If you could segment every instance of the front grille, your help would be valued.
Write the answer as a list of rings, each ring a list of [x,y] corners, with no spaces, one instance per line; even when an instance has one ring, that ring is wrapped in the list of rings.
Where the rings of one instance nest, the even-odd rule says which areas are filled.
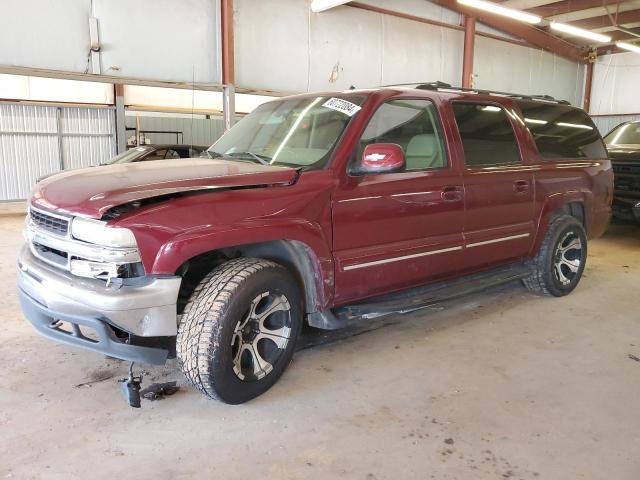
[[[69,227],[69,220],[56,216],[51,215],[38,210],[30,209],[30,215],[31,221],[36,225],[41,228],[52,233],[63,236],[67,235]]]

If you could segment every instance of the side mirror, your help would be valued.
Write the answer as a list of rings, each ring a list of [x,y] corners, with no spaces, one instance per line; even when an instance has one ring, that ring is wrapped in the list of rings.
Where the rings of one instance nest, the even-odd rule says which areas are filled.
[[[362,174],[371,173],[388,173],[402,171],[405,167],[405,157],[402,149],[398,144],[384,143],[379,143],[366,146],[357,172]]]

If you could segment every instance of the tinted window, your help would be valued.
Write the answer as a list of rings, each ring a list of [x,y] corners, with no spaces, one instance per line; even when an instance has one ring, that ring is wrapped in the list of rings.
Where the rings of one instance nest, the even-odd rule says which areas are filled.
[[[518,146],[513,129],[506,112],[503,108],[497,106],[473,103],[461,103],[455,102],[453,106],[454,114],[463,145],[466,165],[471,166],[482,166],[520,163],[520,158]]]
[[[607,145],[636,145],[640,144],[640,122],[630,122],[618,126],[607,135],[604,140]]]
[[[557,158],[564,159],[570,158],[575,159],[602,159],[607,157],[606,151],[603,142],[597,129],[587,114],[578,109],[563,105],[547,104],[541,102],[527,101],[519,101],[518,103],[523,114],[525,123],[532,134],[540,154],[546,158],[553,159]]]
[[[391,143],[400,145],[405,153],[406,163],[406,170],[421,170],[445,167],[446,163],[446,157],[439,123],[437,117],[437,111],[433,103],[427,100],[394,100],[383,104],[375,112],[361,138],[359,156],[366,145],[377,143]]]

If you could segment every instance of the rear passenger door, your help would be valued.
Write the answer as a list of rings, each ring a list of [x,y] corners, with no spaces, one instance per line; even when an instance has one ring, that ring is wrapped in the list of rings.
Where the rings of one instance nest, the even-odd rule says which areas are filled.
[[[464,224],[465,266],[471,268],[481,267],[513,260],[526,255],[529,251],[535,229],[534,218],[534,186],[532,169],[523,164],[513,122],[517,118],[514,113],[497,104],[473,102],[453,102],[452,107],[460,138],[465,166],[463,174],[465,189],[465,219]]]

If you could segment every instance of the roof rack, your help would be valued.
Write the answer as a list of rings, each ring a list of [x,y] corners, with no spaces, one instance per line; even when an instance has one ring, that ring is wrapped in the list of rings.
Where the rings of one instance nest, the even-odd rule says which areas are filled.
[[[439,91],[441,90],[448,91],[472,93],[484,95],[491,95],[500,96],[553,103],[565,105],[571,105],[567,100],[558,100],[551,96],[547,95],[529,95],[481,89],[474,89],[458,87],[454,87],[447,83],[440,81],[434,81],[436,82],[422,83],[411,83],[392,85],[389,86],[416,86],[413,88],[424,90]]]
[[[447,90],[488,95],[504,96],[514,98],[518,98],[528,100],[540,101],[565,105],[571,105],[567,100],[558,100],[551,96],[547,95],[530,95],[479,89],[473,89],[458,87],[452,87],[450,84],[440,81],[418,84],[417,83],[416,89],[429,90]]]

